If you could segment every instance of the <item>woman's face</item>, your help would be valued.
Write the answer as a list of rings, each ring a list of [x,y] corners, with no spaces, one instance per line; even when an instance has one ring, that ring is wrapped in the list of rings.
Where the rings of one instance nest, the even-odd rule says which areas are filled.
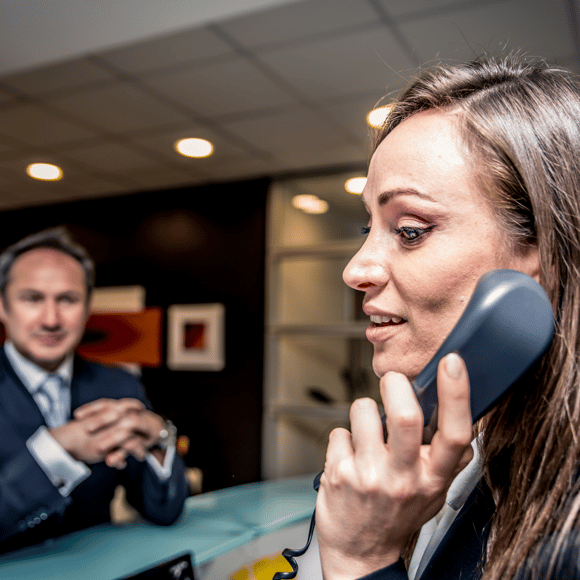
[[[453,114],[427,111],[408,118],[390,133],[375,151],[370,164],[367,183],[362,198],[370,216],[368,237],[362,247],[346,267],[343,276],[349,287],[366,292],[362,308],[371,320],[366,336],[374,345],[373,369],[379,378],[392,369],[414,379],[435,353],[462,314],[481,275],[493,269],[504,268],[519,270],[538,278],[537,252],[533,247],[524,255],[510,253],[506,235],[477,184],[466,149],[460,141]]]

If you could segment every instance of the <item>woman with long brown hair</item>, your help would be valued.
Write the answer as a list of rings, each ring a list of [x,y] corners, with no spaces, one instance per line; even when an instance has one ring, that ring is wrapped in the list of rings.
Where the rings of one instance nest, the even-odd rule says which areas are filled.
[[[379,375],[389,434],[385,445],[378,407],[369,399],[357,400],[351,408],[351,432],[339,428],[331,434],[317,505],[317,527],[322,567],[326,580],[415,578],[447,580],[580,577],[576,531],[580,524],[580,331],[580,84],[572,74],[541,62],[506,57],[484,59],[463,65],[441,66],[420,75],[397,101],[378,137],[362,198],[370,216],[365,243],[344,271],[345,283],[365,293],[363,309],[370,318],[367,337],[374,345],[373,369]],[[463,361],[454,353],[443,359],[438,370],[439,426],[430,445],[421,445],[423,418],[409,381],[417,376],[459,319],[481,274],[500,268],[516,269],[535,278],[544,288],[553,306],[557,332],[551,346],[539,364],[473,430],[471,424],[468,375]]]

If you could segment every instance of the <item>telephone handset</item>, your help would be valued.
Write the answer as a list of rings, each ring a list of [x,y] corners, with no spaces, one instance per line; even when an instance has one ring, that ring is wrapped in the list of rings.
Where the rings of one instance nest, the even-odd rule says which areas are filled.
[[[520,272],[509,270],[494,270],[481,277],[467,306],[459,321],[431,360],[412,384],[424,414],[424,442],[429,444],[436,429],[437,419],[437,404],[436,379],[438,362],[450,352],[457,352],[465,362],[470,380],[471,411],[473,423],[482,417],[547,350],[552,341],[554,333],[554,319],[551,304],[542,287],[532,278]]]
[[[438,361],[451,352],[459,353],[466,365],[470,383],[472,417],[474,422],[483,416],[546,351],[552,342],[555,326],[551,304],[542,287],[532,278],[520,272],[509,270],[494,270],[481,277],[462,316],[434,356],[412,383],[415,392],[424,414],[424,443],[430,443],[437,426],[437,403],[436,380]],[[273,580],[293,579],[297,572],[297,565],[293,557],[302,555],[309,546],[314,525],[314,514],[307,544],[302,550],[284,550],[283,554],[292,566],[293,572],[276,573]],[[322,472],[314,478],[313,486],[318,492]]]

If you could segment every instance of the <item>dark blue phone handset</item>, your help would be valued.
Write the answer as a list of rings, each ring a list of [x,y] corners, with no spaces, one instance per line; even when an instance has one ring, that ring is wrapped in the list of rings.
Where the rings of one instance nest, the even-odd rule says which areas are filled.
[[[542,287],[531,277],[513,270],[494,270],[481,277],[462,316],[431,360],[412,383],[413,388],[424,414],[424,443],[430,443],[437,426],[437,398],[436,383],[437,367],[441,359],[452,351],[458,353],[465,362],[469,374],[472,418],[474,422],[483,416],[514,384],[531,367],[542,357],[552,342],[555,326],[551,304]],[[309,547],[314,532],[315,512],[312,517],[307,543],[301,550],[284,549],[283,554],[292,566],[292,572],[277,572],[272,580],[294,579],[299,568],[294,558],[303,554]],[[313,487],[318,492],[322,471],[314,478]]]

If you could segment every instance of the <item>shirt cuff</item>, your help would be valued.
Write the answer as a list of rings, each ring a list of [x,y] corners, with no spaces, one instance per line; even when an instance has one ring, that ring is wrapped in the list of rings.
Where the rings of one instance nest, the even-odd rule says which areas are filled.
[[[75,487],[90,475],[91,471],[84,463],[76,460],[57,443],[46,427],[42,426],[26,441],[27,448],[52,483],[63,497],[67,497]]]
[[[162,465],[152,453],[146,453],[146,461],[161,481],[163,482],[169,479],[171,475],[176,450],[173,445],[165,450],[164,461]]]

